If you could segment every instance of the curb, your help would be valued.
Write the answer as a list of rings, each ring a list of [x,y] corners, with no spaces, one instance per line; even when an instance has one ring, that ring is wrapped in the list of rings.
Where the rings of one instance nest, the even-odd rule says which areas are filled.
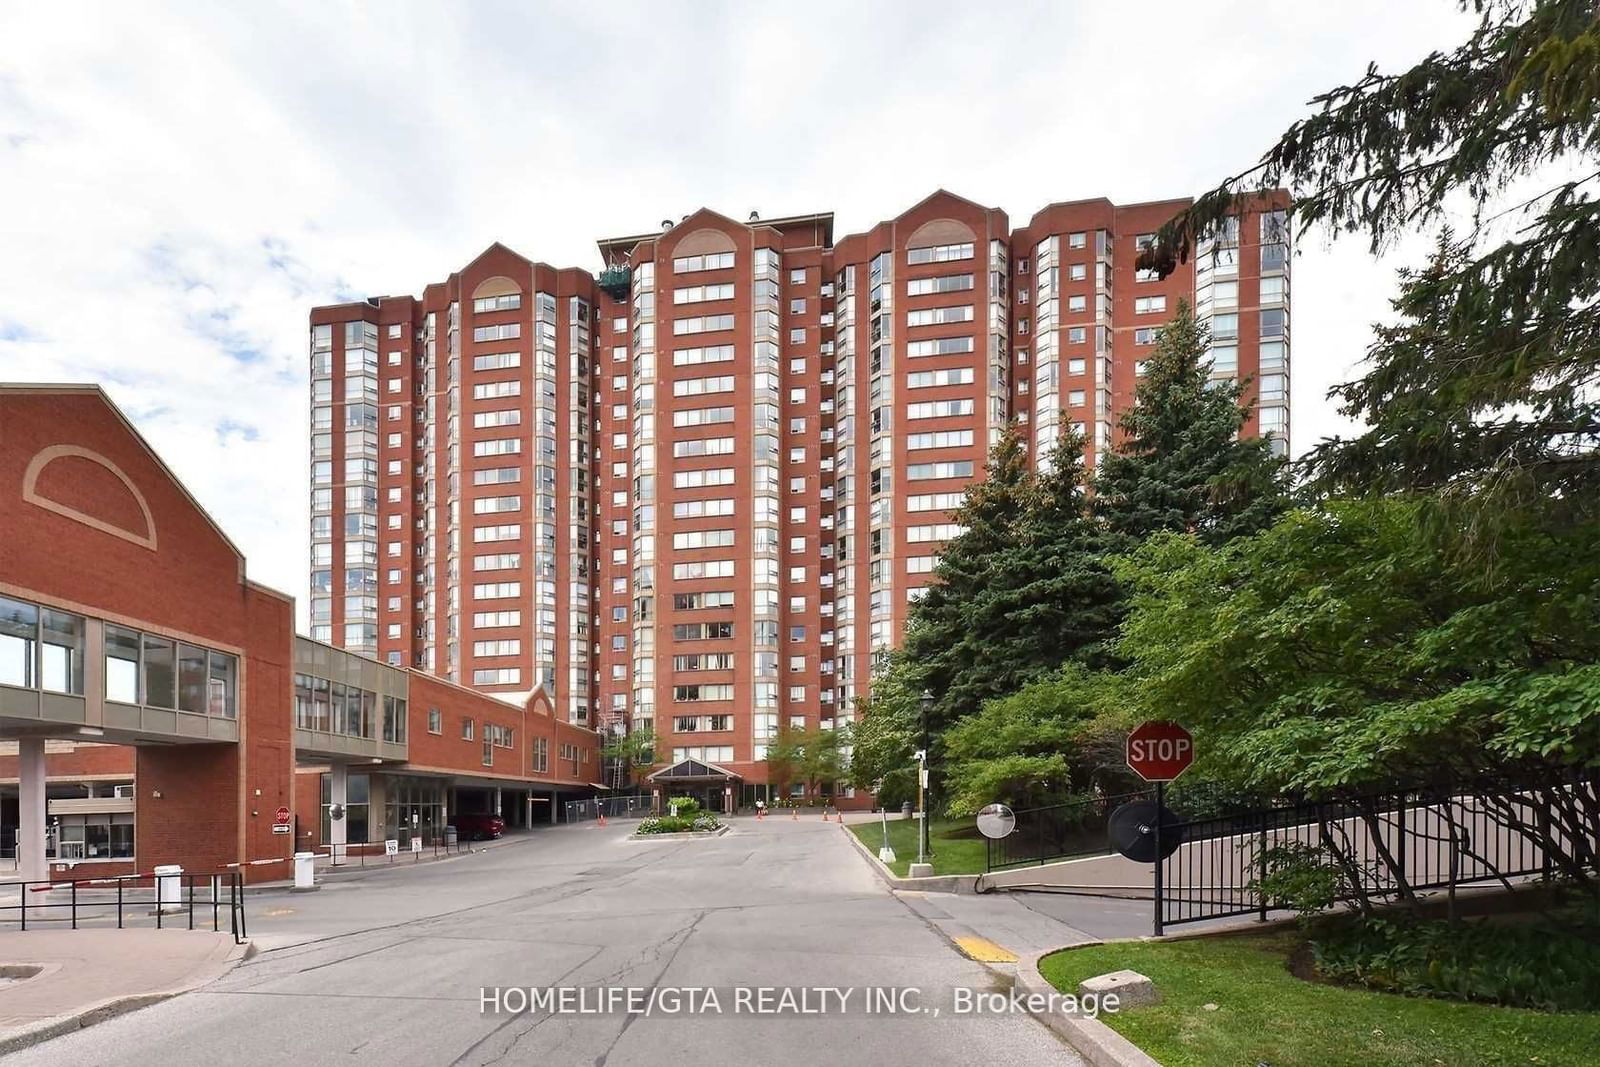
[[[840,824],[839,828],[856,849],[868,862],[877,875],[893,890],[948,893],[967,895],[977,895],[976,885],[981,875],[951,875],[911,878],[897,876],[874,854],[846,824]]]
[[[694,831],[659,834],[643,834],[633,833],[628,835],[624,840],[631,841],[680,840],[708,839],[721,836],[729,832],[730,828],[725,822],[713,831]]]
[[[1045,1010],[1033,1011],[1030,1005],[1030,1013],[1064,1040],[1092,1067],[1161,1067],[1160,1063],[1098,1019]],[[1014,985],[1027,994],[1060,994],[1044,977],[1037,967],[1041,959],[1062,949],[1027,955],[1017,962]],[[1099,944],[1092,941],[1083,944]]]
[[[249,956],[252,945],[236,945],[215,971],[187,984],[154,993],[136,994],[112,998],[89,1005],[75,1012],[45,1019],[0,1037],[0,1058],[49,1040],[153,1005],[210,984],[227,974]]]

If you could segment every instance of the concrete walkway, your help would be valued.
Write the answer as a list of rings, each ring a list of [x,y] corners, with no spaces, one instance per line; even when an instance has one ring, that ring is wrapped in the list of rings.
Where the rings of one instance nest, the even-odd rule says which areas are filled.
[[[204,985],[224,975],[243,959],[248,946],[235,944],[228,933],[175,930],[55,930],[0,933],[0,1055]]]

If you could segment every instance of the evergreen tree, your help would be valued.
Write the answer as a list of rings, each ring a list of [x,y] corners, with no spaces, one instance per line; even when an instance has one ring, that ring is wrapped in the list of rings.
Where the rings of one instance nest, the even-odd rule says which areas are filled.
[[[947,723],[977,711],[984,700],[1006,694],[1072,659],[1096,665],[1104,660],[1119,617],[1120,592],[1104,563],[1106,538],[1087,512],[1081,438],[1070,434],[1060,439],[1045,473],[1036,475],[1026,469],[1025,455],[1015,434],[1009,431],[996,448],[989,468],[999,484],[981,483],[957,518],[974,526],[947,544],[928,594],[912,613],[903,657],[893,662],[936,695],[930,726],[936,733]],[[917,683],[900,686],[915,691]]]
[[[1209,335],[1186,301],[1180,301],[1175,316],[1159,331],[1136,395],[1136,404],[1121,418],[1122,439],[1112,451],[1102,457],[1095,481],[1094,512],[1123,545],[1131,546],[1161,531],[1188,532],[1213,545],[1266,528],[1287,504],[1285,462],[1273,456],[1266,439],[1238,437],[1249,411],[1242,401],[1247,383],[1210,379]]]
[[[1308,463],[1318,489],[1380,497],[1413,489],[1426,493],[1434,528],[1477,554],[1533,509],[1558,525],[1578,525],[1600,515],[1600,200],[1595,197],[1600,131],[1600,11],[1594,0],[1468,0],[1480,18],[1466,42],[1438,49],[1397,75],[1369,66],[1362,77],[1313,98],[1318,110],[1293,124],[1255,166],[1206,194],[1164,228],[1139,265],[1167,272],[1262,190],[1288,186],[1301,230],[1322,222],[1330,235],[1364,232],[1375,250],[1429,223],[1441,226],[1441,249],[1427,269],[1406,275],[1398,308],[1407,322],[1377,334],[1364,378],[1336,389],[1346,413],[1369,428],[1352,439],[1324,442]],[[1461,206],[1469,210],[1466,236],[1457,239],[1443,224]]]

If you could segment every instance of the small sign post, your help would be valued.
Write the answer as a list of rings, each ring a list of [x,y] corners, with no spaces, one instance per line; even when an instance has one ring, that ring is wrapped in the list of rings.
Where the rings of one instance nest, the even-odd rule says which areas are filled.
[[[1164,785],[1181,775],[1194,761],[1194,743],[1192,735],[1178,723],[1165,721],[1146,721],[1129,733],[1126,754],[1127,765],[1134,773],[1155,785],[1156,813],[1153,822],[1155,854],[1153,881],[1155,937],[1163,935],[1163,863],[1161,835],[1164,818]]]

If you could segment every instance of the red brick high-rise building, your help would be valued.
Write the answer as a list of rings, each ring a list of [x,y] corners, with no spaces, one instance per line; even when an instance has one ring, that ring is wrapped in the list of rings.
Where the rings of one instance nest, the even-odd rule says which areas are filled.
[[[533,262],[498,244],[424,293],[312,310],[312,636],[515,700],[542,686],[572,723],[654,729],[662,763],[707,763],[749,800],[764,794],[766,746],[782,724],[812,727],[847,721],[868,686],[874,654],[897,644],[911,602],[930,579],[940,544],[958,532],[953,514],[1003,426],[1018,422],[1038,459],[1068,426],[1084,432],[1089,460],[1111,445],[1156,330],[1186,298],[1211,325],[1215,375],[1252,378],[1256,409],[1245,432],[1270,432],[1288,448],[1288,248],[1282,197],[1267,198],[1165,280],[1135,271],[1139,246],[1186,201],[1117,206],[1103,199],[1053,204],[1016,229],[1003,211],[939,191],[896,218],[834,241],[831,213],[739,222],[705,209],[649,234],[601,240],[603,274]]]

